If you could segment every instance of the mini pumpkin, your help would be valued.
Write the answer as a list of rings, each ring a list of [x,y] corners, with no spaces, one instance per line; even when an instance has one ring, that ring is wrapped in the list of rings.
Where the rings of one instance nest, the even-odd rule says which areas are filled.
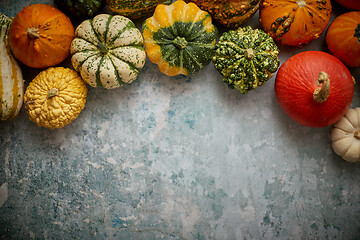
[[[0,13],[0,120],[9,120],[13,119],[17,117],[23,105],[24,86],[24,82],[21,69],[19,65],[16,61],[11,53],[10,49],[8,45],[8,30],[11,23],[11,19],[4,15]]]
[[[321,51],[304,51],[293,56],[288,59],[280,66],[275,79],[275,91],[276,97],[282,109],[295,121],[305,126],[312,127],[327,127],[337,122],[344,116],[352,101],[354,93],[354,80],[349,70],[339,59],[328,53]]]
[[[9,43],[14,56],[23,63],[28,66],[34,68],[44,68],[56,65],[65,60],[70,55],[70,44],[74,37],[74,28],[69,18],[62,12],[56,8],[48,4],[33,4],[23,8],[14,18],[9,31]]]
[[[326,41],[329,51],[335,56],[345,63],[348,67],[360,67],[360,11],[351,11],[353,12],[348,12],[336,17],[334,21],[330,25],[327,31],[326,36]]]
[[[117,88],[121,86],[125,83],[130,83],[135,80],[143,67],[145,63],[146,54],[143,45],[143,38],[141,33],[130,19],[119,15],[100,14],[91,19],[85,20],[77,27],[75,33],[76,37],[71,44],[71,52],[72,56],[71,61],[75,70],[79,72],[86,83],[93,87],[101,86],[108,89]]]
[[[235,88],[244,94],[251,90],[263,85],[267,80],[271,78],[273,74],[278,68],[280,61],[278,58],[279,50],[272,38],[261,29],[253,29],[249,26],[226,32],[220,37],[219,41],[216,45],[216,50],[213,59],[214,65],[223,77],[223,81],[231,88]]]
[[[168,76],[172,76],[180,74],[187,75],[195,74],[202,68],[210,63],[213,55],[218,31],[216,27],[212,24],[212,19],[209,13],[203,11],[193,3],[186,4],[183,0],[179,0],[168,6],[162,5],[158,5],[155,10],[154,15],[146,20],[143,25],[143,33],[145,44],[145,50],[150,61],[158,65],[160,71]]]
[[[232,27],[234,28],[239,26],[247,21],[256,13],[259,8],[261,0],[187,0],[187,2],[192,2],[199,6],[203,10],[209,12],[213,18],[222,24],[227,27]]]
[[[30,83],[25,92],[24,99],[25,107],[29,116],[29,119],[34,122],[39,126],[52,129],[55,128],[61,128],[73,121],[81,112],[85,105],[87,93],[86,85],[77,72],[71,69],[62,67],[52,67],[40,72]]]
[[[360,162],[360,107],[354,109],[352,108],[348,109],[348,110],[343,118],[333,126],[331,133],[332,147],[335,153],[342,157],[345,160],[351,162]]]
[[[263,0],[260,7],[259,20],[264,30],[278,43],[282,45],[297,46],[301,46],[308,43],[313,40],[318,38],[328,25],[330,19],[332,8],[330,0]]]

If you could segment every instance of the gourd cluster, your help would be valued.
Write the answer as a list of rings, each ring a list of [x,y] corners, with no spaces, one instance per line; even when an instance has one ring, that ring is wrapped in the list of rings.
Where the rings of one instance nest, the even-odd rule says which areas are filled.
[[[354,81],[348,68],[360,67],[360,11],[359,0],[336,0],[349,10],[338,17],[329,25],[332,9],[331,0],[304,0],[290,1],[262,0],[217,1],[203,0],[139,0],[135,1],[119,0],[54,0],[54,6],[49,4],[33,4],[25,7],[12,19],[0,13],[0,72],[1,76],[0,103],[1,120],[14,119],[24,105],[31,120],[39,126],[50,128],[62,128],[78,117],[86,102],[87,86],[113,89],[135,81],[145,64],[146,57],[158,66],[159,71],[169,76],[196,74],[212,61],[224,83],[244,94],[263,85],[277,72],[275,82],[275,93],[280,106],[292,119],[303,125],[311,127],[325,127],[336,123],[339,129],[344,115],[354,117],[353,113],[346,113],[350,106],[354,92]],[[309,51],[293,56],[281,65],[278,56],[280,51],[278,46],[301,47],[318,38],[327,28],[326,41],[329,52]],[[20,65],[16,61],[41,71],[29,84],[25,91]],[[259,10],[260,29],[253,29],[245,23]],[[341,151],[333,149],[340,155],[351,155],[350,161],[360,161],[360,154],[347,154],[342,145]],[[139,31],[131,19],[147,17]],[[63,61],[70,56],[73,69],[59,66]],[[337,148],[342,130],[336,130],[334,149]],[[224,27],[226,31],[220,36],[213,20]],[[359,141],[359,125],[354,128],[354,140]],[[81,22],[75,28],[70,19]],[[105,5],[110,12],[106,14]],[[351,147],[350,141],[344,141]]]

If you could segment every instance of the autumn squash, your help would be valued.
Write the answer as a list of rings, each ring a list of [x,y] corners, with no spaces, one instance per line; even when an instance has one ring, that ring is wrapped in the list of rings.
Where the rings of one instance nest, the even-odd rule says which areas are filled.
[[[345,63],[348,67],[360,67],[360,11],[355,11],[351,12],[348,12],[336,17],[334,21],[330,25],[327,31],[326,36],[326,41],[329,51],[335,56]]]
[[[132,83],[137,77],[144,65],[146,56],[143,46],[143,38],[141,33],[130,19],[119,15],[100,14],[91,19],[85,20],[77,27],[75,33],[76,37],[71,44],[71,61],[73,66],[76,71],[80,72],[81,76],[90,86],[94,87],[101,86],[108,89],[117,88],[121,86],[125,83]]]
[[[358,107],[354,109],[353,108],[349,108],[344,117],[338,122],[334,125],[331,131],[331,135],[332,147],[335,153],[342,157],[345,160],[351,162],[360,162],[360,107]]]
[[[9,43],[14,56],[23,63],[28,66],[34,68],[44,68],[56,65],[65,60],[70,55],[70,44],[74,37],[74,28],[69,18],[62,12],[56,8],[48,4],[32,4],[32,5],[24,7],[15,17],[9,31]]]
[[[186,4],[183,0],[179,0],[168,6],[162,5],[158,5],[155,10],[154,15],[146,20],[143,25],[143,33],[146,53],[151,62],[157,64],[161,72],[169,76],[174,76],[179,74],[186,75],[196,74],[202,68],[210,63],[213,56],[217,36],[218,32],[216,27],[212,23],[212,19],[209,13],[203,11],[193,3]]]
[[[272,38],[261,29],[253,29],[249,26],[235,30],[230,30],[222,35],[216,45],[215,55],[213,58],[214,65],[223,77],[223,81],[228,84],[229,87],[234,88],[245,94],[249,91],[263,85],[273,74],[277,70],[280,63],[278,58],[279,50]]]
[[[360,10],[360,1],[358,0],[334,0],[338,3],[344,7],[348,9],[356,10]]]
[[[153,12],[155,8],[158,4],[167,4],[165,5],[171,4],[172,0],[135,0],[137,1],[131,0],[107,0],[107,5],[111,11],[120,15],[131,18],[138,18],[147,16],[153,13]]]
[[[25,108],[26,108],[30,120],[34,122],[39,126],[51,129],[64,127],[78,117],[85,105],[87,93],[86,85],[77,72],[69,68],[59,67],[51,67],[42,71],[31,81],[26,89],[24,97]]]
[[[101,9],[105,4],[105,0],[54,0],[55,5],[59,7],[63,12],[71,15],[81,19],[94,17]]]
[[[239,26],[247,21],[256,13],[259,8],[261,0],[187,0],[187,2],[192,2],[199,6],[203,10],[209,12],[213,18],[225,26],[234,28]]]
[[[344,115],[352,102],[354,91],[354,81],[349,70],[341,61],[332,55],[321,51],[305,51],[292,56],[281,65],[277,73],[275,81],[275,91],[276,97],[282,109],[295,121],[305,126],[312,127],[326,127],[340,120]]]
[[[318,38],[328,25],[330,19],[332,8],[330,0],[263,0],[261,6],[260,5],[259,19],[263,29],[278,43],[282,45],[295,46],[301,46],[308,43],[313,40]]]
[[[0,13],[0,120],[9,120],[13,119],[17,117],[23,105],[24,86],[24,82],[21,69],[20,67],[12,55],[12,54],[8,45],[8,30],[11,23],[11,19],[4,15]]]

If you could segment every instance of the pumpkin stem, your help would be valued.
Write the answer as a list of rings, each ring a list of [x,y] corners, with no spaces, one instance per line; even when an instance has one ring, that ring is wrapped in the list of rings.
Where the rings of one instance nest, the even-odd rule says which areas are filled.
[[[360,140],[360,129],[357,129],[354,133],[354,138],[357,138],[355,139]]]
[[[325,102],[329,94],[330,88],[330,80],[327,73],[323,72],[320,72],[317,80],[316,85],[320,87],[321,88],[316,89],[313,94],[313,97],[316,102],[321,103]]]
[[[32,39],[36,39],[40,37],[40,33],[38,28],[32,27],[31,28],[27,28],[26,31],[28,37]]]
[[[183,37],[178,36],[173,40],[173,44],[178,48],[181,49],[185,48],[188,44],[187,40]]]
[[[57,88],[53,88],[49,90],[47,95],[47,99],[50,99],[55,96],[59,95],[59,90]]]
[[[252,48],[248,48],[250,49],[246,49],[244,52],[244,55],[246,59],[252,60],[255,56],[255,53],[253,49]]]
[[[299,7],[301,8],[307,6],[306,1],[304,0],[299,0],[296,2]]]
[[[108,53],[109,49],[107,46],[99,42],[98,41],[97,47],[98,47],[101,54],[104,55]]]

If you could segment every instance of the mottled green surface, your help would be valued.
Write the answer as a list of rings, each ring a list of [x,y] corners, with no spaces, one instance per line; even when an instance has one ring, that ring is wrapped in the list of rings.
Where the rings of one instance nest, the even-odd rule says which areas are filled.
[[[86,106],[77,119],[63,129],[51,130],[40,128],[28,119],[24,108],[15,121],[0,123],[0,239],[257,239],[360,239],[360,165],[347,163],[332,152],[329,135],[331,128],[314,129],[301,126],[287,117],[278,104],[274,92],[274,76],[263,86],[245,95],[236,90],[227,88],[212,63],[192,77],[168,77],[160,73],[157,67],[148,60],[138,79],[131,84],[118,89],[89,88]],[[279,57],[282,63],[290,56],[301,51],[317,49],[326,50],[323,36],[303,48],[281,48]],[[22,1],[0,1],[0,11],[12,16],[23,6]],[[359,83],[357,83],[352,107],[360,106]],[[37,72],[23,67],[27,85]],[[360,82],[360,69],[352,69],[353,76]],[[256,14],[250,23],[254,28],[259,26]],[[69,59],[63,65],[71,65]]]
[[[215,54],[213,58],[214,65],[223,77],[223,81],[228,84],[229,87],[237,89],[244,94],[251,90],[261,86],[266,83],[277,70],[280,64],[280,61],[278,57],[279,50],[272,38],[261,29],[253,29],[249,26],[235,30],[231,30],[223,34],[216,45]]]

